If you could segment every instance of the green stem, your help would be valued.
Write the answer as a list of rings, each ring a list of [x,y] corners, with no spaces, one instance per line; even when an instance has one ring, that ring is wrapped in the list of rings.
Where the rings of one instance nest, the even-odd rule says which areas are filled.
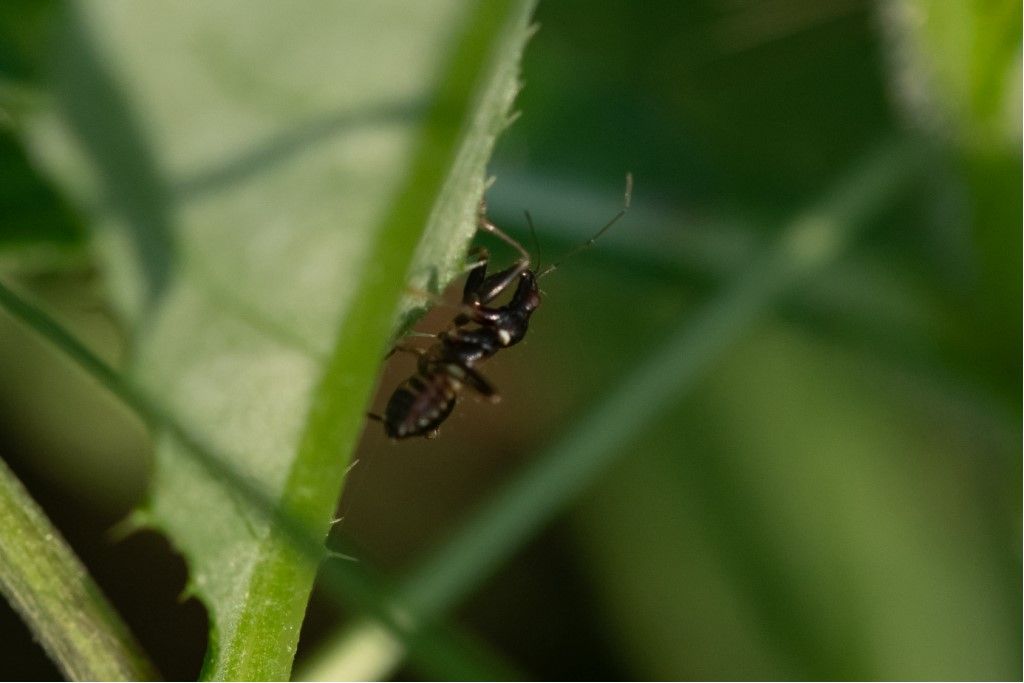
[[[399,601],[409,618],[430,620],[459,601],[590,485],[613,462],[628,452],[627,445],[643,428],[661,415],[659,407],[672,405],[713,367],[714,363],[754,325],[782,296],[836,259],[873,214],[897,196],[921,168],[922,156],[911,142],[887,142],[855,166],[821,201],[789,224],[776,243],[695,315],[684,319],[662,347],[649,355],[608,396],[577,421],[517,476],[492,497],[461,528],[417,566],[402,586]],[[375,670],[361,669],[363,678],[383,678],[400,662],[404,651],[391,635],[381,630],[372,619],[363,619],[349,628],[325,648],[316,668],[306,672],[310,678],[324,680],[348,669],[351,660],[361,655],[355,645],[373,641],[380,656]]]
[[[0,590],[24,620],[64,675],[73,680],[154,680],[155,669],[73,552],[4,462],[0,459]]]

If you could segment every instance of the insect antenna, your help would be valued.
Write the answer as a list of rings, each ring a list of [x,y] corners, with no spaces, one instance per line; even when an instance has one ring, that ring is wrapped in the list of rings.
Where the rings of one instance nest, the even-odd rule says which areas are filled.
[[[582,251],[589,249],[606,232],[627,213],[630,207],[633,187],[633,179],[631,173],[627,173],[626,178],[623,207],[614,217],[585,242],[571,250],[558,261],[542,269],[538,268],[536,278],[539,279],[549,274],[555,270],[568,259]]]
[[[534,270],[540,270],[541,260],[541,248],[530,212],[526,209],[524,213],[530,231],[531,237],[536,254],[535,266]]]

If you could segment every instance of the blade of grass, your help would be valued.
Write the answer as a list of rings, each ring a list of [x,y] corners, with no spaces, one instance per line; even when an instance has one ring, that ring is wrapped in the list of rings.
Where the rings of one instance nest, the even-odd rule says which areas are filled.
[[[156,670],[75,554],[4,462],[0,459],[0,591],[21,616],[59,669],[71,680],[155,680]]]
[[[434,618],[471,592],[491,572],[589,486],[594,479],[627,450],[623,448],[638,431],[661,415],[658,407],[667,405],[693,387],[714,362],[786,293],[839,257],[874,212],[899,195],[920,170],[922,155],[913,141],[887,141],[847,172],[828,195],[788,225],[776,243],[694,316],[685,318],[663,346],[649,355],[623,379],[616,389],[572,425],[515,478],[496,493],[449,538],[411,571],[397,596],[410,621]],[[384,678],[402,660],[402,647],[370,619],[362,619],[340,633],[302,673],[305,678],[325,681],[351,669],[350,664],[371,641],[378,656],[375,669],[364,665],[359,671],[363,678]]]

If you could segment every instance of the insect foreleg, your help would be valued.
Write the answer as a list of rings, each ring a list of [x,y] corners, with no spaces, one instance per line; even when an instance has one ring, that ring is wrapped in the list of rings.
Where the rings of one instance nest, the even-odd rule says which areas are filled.
[[[425,350],[403,345],[396,345],[385,355],[385,361],[398,352],[403,352],[412,354],[418,356],[423,356],[426,352]]]

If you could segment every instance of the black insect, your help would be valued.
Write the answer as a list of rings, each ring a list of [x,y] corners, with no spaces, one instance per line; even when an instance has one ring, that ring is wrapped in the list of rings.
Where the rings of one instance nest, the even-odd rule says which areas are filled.
[[[436,335],[436,341],[426,350],[399,344],[388,355],[401,351],[418,355],[417,371],[394,391],[382,415],[369,415],[383,423],[386,435],[395,440],[416,436],[436,437],[439,427],[451,413],[464,387],[468,387],[479,395],[492,401],[500,399],[496,390],[475,367],[501,350],[518,344],[526,335],[530,318],[542,302],[537,280],[556,270],[560,263],[554,263],[537,272],[531,270],[529,254],[521,244],[502,231],[487,218],[485,204],[481,203],[478,221],[479,228],[496,236],[516,249],[520,256],[514,264],[500,271],[488,274],[489,253],[481,247],[474,251],[472,267],[465,284],[459,313],[446,330]],[[562,259],[588,248],[626,213],[630,203],[632,179],[628,176],[623,209],[593,236]],[[494,307],[493,302],[515,283],[515,290],[507,304]]]

